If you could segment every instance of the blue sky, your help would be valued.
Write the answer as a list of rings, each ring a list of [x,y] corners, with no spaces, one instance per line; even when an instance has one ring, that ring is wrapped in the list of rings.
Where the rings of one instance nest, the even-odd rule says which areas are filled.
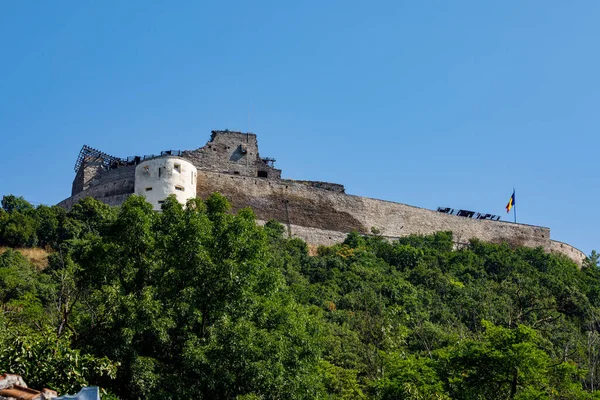
[[[600,247],[599,177],[600,79],[600,2],[519,1],[505,2],[457,1],[359,1],[253,2],[62,1],[58,2],[1,2],[0,8],[0,194],[19,194],[33,202],[53,204],[70,195],[74,161],[83,143],[118,156],[153,153],[167,149],[194,149],[206,143],[212,129],[250,130],[258,135],[262,156],[275,157],[286,178],[330,181],[345,184],[348,193],[384,199],[429,208],[446,206],[502,215],[505,220],[513,219],[503,211],[515,184],[517,191],[517,209],[519,222],[551,227],[551,238],[573,244],[587,254]]]

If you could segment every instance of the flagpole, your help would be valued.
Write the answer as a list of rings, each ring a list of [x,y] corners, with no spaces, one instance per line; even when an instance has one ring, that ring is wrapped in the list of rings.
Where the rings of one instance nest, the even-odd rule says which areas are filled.
[[[513,193],[514,197],[513,204],[514,222],[517,223],[516,208],[516,193],[514,187],[513,188]]]

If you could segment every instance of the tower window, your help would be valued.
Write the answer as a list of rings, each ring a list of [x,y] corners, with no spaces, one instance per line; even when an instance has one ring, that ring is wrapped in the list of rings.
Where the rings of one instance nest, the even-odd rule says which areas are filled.
[[[174,170],[180,173],[181,173],[181,165],[179,164],[174,164]]]
[[[175,186],[175,189],[178,191],[184,191],[184,188],[181,186]]]
[[[193,181],[194,177],[194,173],[195,172],[191,171],[191,182],[189,183],[193,184],[194,182]]]
[[[146,192],[151,191],[152,191],[153,188],[151,187],[146,187],[145,190]]]
[[[268,172],[266,171],[258,171],[257,173],[257,177],[266,178],[268,177]]]

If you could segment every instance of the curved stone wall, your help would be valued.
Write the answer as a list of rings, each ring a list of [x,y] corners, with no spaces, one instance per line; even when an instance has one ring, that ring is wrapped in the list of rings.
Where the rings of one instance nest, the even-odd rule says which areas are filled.
[[[144,161],[137,165],[135,172],[135,194],[146,197],[147,201],[152,204],[154,210],[160,210],[163,202],[170,195],[175,195],[177,199],[180,203],[185,204],[188,199],[196,197],[196,187],[197,169],[193,164],[186,160],[178,157],[170,156],[166,156]]]
[[[452,231],[457,243],[466,243],[473,238],[494,243],[507,242],[514,246],[541,247],[548,251],[555,251],[566,255],[581,266],[583,253],[571,246],[551,241],[549,228],[501,221],[479,220],[455,216],[408,205],[346,194],[312,187],[290,181],[273,181],[208,172],[199,171],[197,192],[198,196],[204,198],[214,192],[219,192],[229,198],[235,211],[248,206],[253,209],[259,219],[264,221],[275,219],[288,226],[293,236],[301,238],[309,243],[329,245],[343,240],[345,234],[354,230],[366,234],[370,233],[371,228],[377,228],[384,237],[395,238],[412,234],[429,234],[440,231]]]
[[[277,220],[286,225],[293,237],[298,237],[313,245],[330,245],[342,241],[348,232],[355,230],[361,233],[368,234],[372,228],[377,228],[383,236],[391,239],[413,234],[429,234],[440,231],[453,231],[456,243],[466,243],[473,238],[494,243],[507,242],[514,246],[541,247],[550,252],[556,252],[565,255],[580,265],[585,258],[584,253],[570,245],[550,240],[550,228],[501,221],[479,220],[445,214],[430,210],[398,203],[344,194],[343,192],[327,190],[292,181],[263,179],[204,171],[196,171],[192,164],[177,157],[164,157],[143,162],[137,166],[135,192],[146,196],[156,210],[160,209],[159,201],[171,194],[179,195],[178,200],[183,203],[190,197],[198,196],[204,198],[215,192],[220,192],[230,200],[234,211],[251,206],[260,221]],[[68,208],[81,197],[90,196],[111,205],[121,204],[131,193],[116,193],[104,192],[105,187],[101,185],[90,188],[58,204]],[[196,188],[189,187],[192,182],[193,170],[196,175]],[[164,168],[165,179],[158,177],[159,168]],[[179,184],[186,186],[183,191],[177,191],[173,188]],[[153,185],[151,198],[147,196],[149,185]],[[180,163],[181,173],[175,170],[175,163]]]
[[[580,267],[583,262],[587,257],[585,253],[578,249],[568,244],[559,241],[551,240],[549,251],[557,253],[563,254],[575,261]]]
[[[99,201],[111,206],[119,206],[133,193],[122,194],[107,196],[96,196],[90,193],[94,190],[86,190],[68,198],[61,201],[57,205],[66,209],[66,210],[70,210],[80,199],[87,197],[92,197]]]

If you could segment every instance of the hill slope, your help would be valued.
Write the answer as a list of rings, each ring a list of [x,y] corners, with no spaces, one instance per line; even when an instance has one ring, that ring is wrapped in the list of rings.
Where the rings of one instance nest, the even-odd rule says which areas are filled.
[[[249,208],[231,215],[227,200],[216,193],[205,201],[193,200],[186,209],[170,198],[160,214],[141,198],[133,196],[120,208],[111,208],[90,198],[82,200],[68,213],[54,207],[33,207],[13,197],[3,199],[4,211],[0,211],[0,241],[3,246],[45,245],[54,249],[43,272],[12,248],[0,254],[0,370],[22,374],[29,385],[74,392],[85,383],[99,385],[119,398],[215,398],[264,399],[293,398],[456,399],[555,398],[574,399],[597,398],[600,339],[600,271],[591,262],[582,270],[565,257],[545,253],[542,249],[520,248],[475,242],[455,250],[450,232],[424,236],[409,236],[391,243],[378,236],[349,235],[343,244],[319,248],[313,257],[302,240],[284,238],[284,228],[274,221],[258,227]]]

